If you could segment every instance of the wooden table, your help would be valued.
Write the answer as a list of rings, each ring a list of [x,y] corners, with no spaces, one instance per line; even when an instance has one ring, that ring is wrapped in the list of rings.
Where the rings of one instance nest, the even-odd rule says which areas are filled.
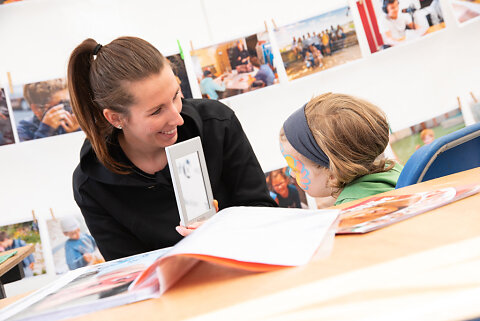
[[[200,263],[191,272],[160,298],[149,300],[94,313],[74,320],[177,320],[184,319],[207,320],[370,320],[374,319],[391,320],[456,320],[480,317],[480,193],[470,197],[376,231],[362,235],[342,235],[336,237],[332,253],[328,258],[310,263],[306,266],[265,273],[252,273]],[[471,170],[396,190],[385,194],[406,194],[465,184],[480,183],[480,168]],[[0,308],[12,302],[19,297],[0,300]]]
[[[0,255],[7,255],[13,252],[17,251],[17,253],[8,259],[4,262],[0,264],[0,299],[5,298],[6,296],[3,284],[8,283],[22,279],[24,277],[24,273],[23,269],[22,262],[26,257],[34,252],[34,244],[27,244],[26,246],[2,252],[0,252]]]

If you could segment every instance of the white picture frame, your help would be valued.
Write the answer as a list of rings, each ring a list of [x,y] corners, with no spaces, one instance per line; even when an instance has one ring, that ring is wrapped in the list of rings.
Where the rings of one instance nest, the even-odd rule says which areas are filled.
[[[167,147],[165,149],[174,189],[181,222],[181,225],[186,227],[196,222],[202,221],[207,219],[215,214],[216,210],[213,204],[213,196],[200,137],[196,137]]]

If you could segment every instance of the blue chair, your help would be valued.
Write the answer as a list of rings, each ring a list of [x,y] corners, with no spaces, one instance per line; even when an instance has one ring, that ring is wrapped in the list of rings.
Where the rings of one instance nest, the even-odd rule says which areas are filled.
[[[431,144],[425,145],[415,151],[413,155],[407,161],[401,173],[397,182],[396,188],[399,188],[466,170],[478,167],[480,166],[480,122],[476,124],[463,128],[434,140]]]

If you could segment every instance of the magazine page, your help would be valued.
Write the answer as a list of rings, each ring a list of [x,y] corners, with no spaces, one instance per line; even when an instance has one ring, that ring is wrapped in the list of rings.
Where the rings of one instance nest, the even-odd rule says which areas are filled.
[[[172,279],[178,280],[179,276],[176,269],[171,269],[169,265],[187,265],[194,264],[191,258],[208,261],[233,267],[255,271],[266,271],[284,267],[304,265],[309,262],[323,243],[332,244],[330,239],[334,237],[339,210],[313,210],[260,207],[230,207],[219,212],[207,221],[195,231],[172,248],[170,252],[155,263],[138,278],[134,286],[142,287],[142,282],[148,281],[148,276],[154,274],[157,268],[165,281],[160,292],[166,291],[174,282],[168,282]],[[323,254],[328,255],[331,250],[331,246],[327,251],[323,248]],[[182,264],[177,264],[177,260],[182,260]]]
[[[343,234],[366,233],[392,224],[439,207],[477,193],[480,191],[480,185],[469,185],[467,186],[452,187],[437,190],[413,194],[375,197],[370,198],[363,202],[354,206],[345,209],[340,212],[340,222],[337,234]]]
[[[170,248],[166,248],[108,262],[79,269],[69,272],[52,284],[16,302],[2,311],[0,320],[58,320],[83,314],[89,312],[138,301],[153,297],[158,295],[158,282],[149,288],[144,287],[141,291],[129,291],[128,287],[143,271],[157,259],[167,253]]]

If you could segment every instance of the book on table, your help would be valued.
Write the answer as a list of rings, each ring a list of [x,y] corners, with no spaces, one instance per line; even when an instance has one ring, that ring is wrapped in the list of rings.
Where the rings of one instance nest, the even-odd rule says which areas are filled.
[[[410,194],[400,195],[371,197],[360,203],[344,209],[340,213],[340,222],[337,234],[348,234],[365,233],[376,230],[437,208],[480,192],[480,185],[466,185]]]
[[[51,284],[8,306],[0,311],[0,320],[57,320],[73,317],[90,312],[161,296],[199,262],[204,261],[252,271],[268,271],[307,264],[313,258],[328,256],[331,250],[338,221],[338,210],[311,210],[257,207],[232,207],[220,211],[207,221],[195,231],[171,248],[157,250],[71,271]]]

